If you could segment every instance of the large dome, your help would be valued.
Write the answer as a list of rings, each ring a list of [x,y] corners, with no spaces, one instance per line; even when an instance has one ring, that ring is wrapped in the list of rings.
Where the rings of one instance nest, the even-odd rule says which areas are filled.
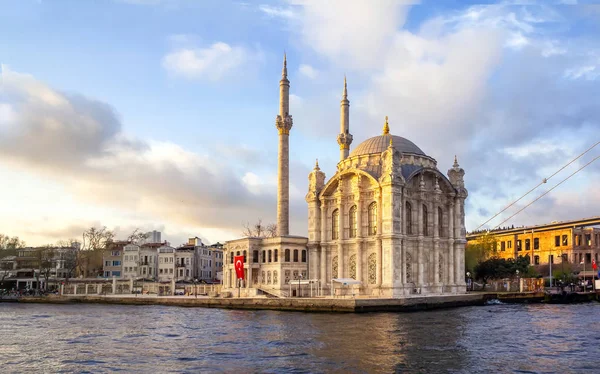
[[[370,154],[378,154],[384,152],[389,146],[391,138],[392,144],[395,149],[403,153],[416,154],[425,156],[425,153],[421,149],[408,139],[402,137],[389,134],[383,134],[385,135],[376,136],[368,139],[361,143],[350,153],[350,157],[354,156]]]

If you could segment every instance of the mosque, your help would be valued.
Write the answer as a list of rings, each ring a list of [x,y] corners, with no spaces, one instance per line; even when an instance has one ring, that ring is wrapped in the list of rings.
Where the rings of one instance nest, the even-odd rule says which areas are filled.
[[[456,160],[446,176],[437,169],[437,161],[408,139],[391,134],[387,116],[382,133],[364,141],[351,151],[353,137],[350,132],[348,92],[345,79],[341,103],[340,132],[337,138],[340,149],[340,160],[337,165],[337,171],[328,181],[317,163],[308,177],[308,238],[289,235],[289,137],[293,124],[289,109],[289,81],[287,77],[287,63],[284,57],[280,91],[279,114],[276,118],[276,127],[279,133],[277,213],[278,236],[273,238],[248,237],[226,242],[223,288],[248,296],[267,294],[283,297],[307,295],[318,289],[323,295],[330,295],[336,283],[346,284],[355,296],[379,298],[398,298],[416,294],[454,294],[466,292],[464,254],[466,240],[464,204],[468,193],[464,186],[464,172]],[[245,281],[237,281],[233,263],[234,255],[244,255]]]

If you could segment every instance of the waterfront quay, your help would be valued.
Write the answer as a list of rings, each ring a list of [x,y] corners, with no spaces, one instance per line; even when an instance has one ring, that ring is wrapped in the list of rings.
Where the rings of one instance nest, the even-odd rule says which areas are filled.
[[[23,303],[78,304],[83,303],[129,305],[153,305],[233,309],[320,312],[360,313],[373,312],[405,312],[451,308],[466,306],[480,306],[494,300],[504,303],[562,303],[585,302],[599,299],[598,293],[573,293],[565,297],[542,292],[534,293],[486,293],[475,292],[459,295],[438,295],[418,296],[395,299],[369,298],[274,298],[266,297],[244,298],[227,298],[204,296],[165,296],[143,295],[80,295],[33,297],[22,297],[15,301]]]

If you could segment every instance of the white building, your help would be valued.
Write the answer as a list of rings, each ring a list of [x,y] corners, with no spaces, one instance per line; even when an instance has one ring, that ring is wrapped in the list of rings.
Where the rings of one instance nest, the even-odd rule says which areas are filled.
[[[158,281],[163,282],[172,280],[175,275],[175,248],[171,247],[167,245],[163,245],[158,248]]]
[[[306,201],[308,205],[308,238],[289,235],[289,136],[293,123],[289,110],[289,83],[285,58],[280,85],[279,115],[275,119],[279,135],[277,215],[278,236],[274,238],[245,238],[226,242],[223,288],[233,290],[237,285],[233,259],[236,255],[244,255],[245,295],[255,295],[259,290],[284,295],[289,281],[301,278],[316,282],[328,292],[333,280],[353,278],[353,294],[386,298],[404,297],[413,293],[434,294],[452,294],[466,292],[464,274],[465,225],[465,200],[468,194],[464,184],[464,172],[455,158],[453,166],[445,176],[437,167],[437,161],[408,139],[391,134],[387,118],[384,125],[383,134],[366,140],[350,152],[352,140],[349,124],[349,103],[345,81],[341,103],[340,133],[337,138],[341,156],[335,173],[327,182],[317,163],[310,174]]]
[[[138,277],[140,246],[133,244],[129,244],[124,246],[123,251],[122,274],[122,278],[127,279],[135,279]]]

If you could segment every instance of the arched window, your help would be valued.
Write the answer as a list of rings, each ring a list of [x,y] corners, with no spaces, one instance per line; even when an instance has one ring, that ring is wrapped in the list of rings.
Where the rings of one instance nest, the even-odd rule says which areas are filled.
[[[267,284],[271,284],[271,271],[268,271],[267,274]]]
[[[286,262],[290,262],[290,249],[285,249],[284,261]]]
[[[257,250],[253,250],[253,261],[254,263],[258,263],[259,261],[259,251]]]
[[[306,250],[302,250],[302,255],[301,253],[302,262],[305,262],[303,263],[307,262],[307,252]]]
[[[422,210],[423,229],[423,234],[424,236],[428,236],[429,235],[428,228],[428,210],[426,205],[424,203],[422,206],[423,212]]]
[[[278,249],[275,249],[274,252],[274,262],[278,262]]]
[[[441,237],[442,237],[443,217],[443,211],[441,207],[438,207],[438,236]]]
[[[236,256],[240,256],[240,251],[237,251],[236,254]]]
[[[296,249],[294,249],[293,254],[293,262],[298,262],[298,250]]]
[[[333,211],[332,216],[332,240],[337,240],[339,237],[339,210],[337,209]]]
[[[357,279],[356,274],[356,254],[354,254],[350,257],[349,261],[349,265],[350,277],[354,279]]]
[[[356,238],[357,236],[357,206],[355,205],[350,208],[349,215],[350,234],[350,238]]]
[[[266,263],[266,252],[264,249],[262,252],[262,263]]]
[[[275,269],[275,271],[273,271],[273,284],[278,284],[278,273]]]
[[[373,202],[369,205],[368,210],[368,233],[371,237],[372,236],[377,234],[377,202]]]
[[[244,263],[247,263],[247,251],[245,250],[243,251]]]
[[[272,262],[272,250],[268,250],[268,261],[269,263]]]
[[[231,260],[230,263],[233,264],[234,262],[234,252],[232,251],[230,255]]]
[[[407,200],[406,205],[405,211],[406,217],[406,233],[409,234],[409,235],[413,233],[412,230],[412,207],[411,205]]]

